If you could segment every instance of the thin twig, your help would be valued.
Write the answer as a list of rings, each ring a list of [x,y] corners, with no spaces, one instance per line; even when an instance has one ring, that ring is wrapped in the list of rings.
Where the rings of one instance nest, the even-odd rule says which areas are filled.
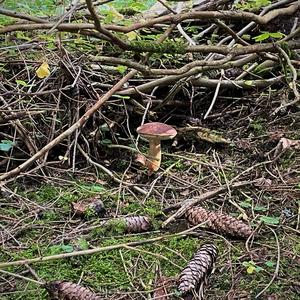
[[[289,85],[293,91],[295,98],[294,100],[279,107],[275,110],[273,114],[276,114],[281,110],[297,103],[300,102],[300,95],[297,86],[297,72],[290,59],[288,55],[281,47],[277,45],[277,47],[280,52],[283,56],[292,73],[292,80]]]
[[[222,79],[223,79],[224,69],[223,71],[222,69],[223,73],[219,79],[219,81],[216,87],[214,95],[210,105],[203,119],[206,119],[210,113],[213,108],[214,105],[218,96],[221,85]]]
[[[23,276],[18,274],[13,273],[0,269],[0,272],[7,275],[27,281],[40,285],[42,285],[45,283],[43,282],[42,282],[32,279],[28,277]]]
[[[170,216],[167,220],[163,222],[162,227],[164,227],[177,218],[181,216],[191,207],[205,200],[213,197],[219,194],[228,190],[228,185],[226,184],[219,187],[214,190],[207,192],[197,197],[190,199],[187,200],[182,203],[181,206],[177,212]],[[255,180],[253,181],[243,181],[235,183],[231,185],[231,189],[234,189],[252,184],[257,181]]]
[[[279,274],[280,264],[280,246],[277,234],[276,233],[271,227],[268,228],[271,230],[275,237],[277,248],[277,258],[276,267],[273,275],[270,281],[264,289],[258,293],[255,297],[255,299],[258,299],[264,292],[268,290],[268,289],[272,284],[278,275]]]
[[[126,75],[117,83],[106,93],[101,97],[99,97],[98,101],[75,123],[45,146],[25,162],[8,172],[1,175],[0,178],[1,185],[5,184],[4,180],[12,177],[17,175],[23,171],[31,165],[38,159],[41,157],[56,145],[62,141],[67,137],[77,130],[77,129],[82,127],[86,122],[105,102],[117,91],[122,88],[123,84],[127,82],[130,78],[136,74],[136,71],[131,71]]]
[[[132,247],[164,240],[171,239],[175,237],[183,237],[192,234],[194,229],[199,227],[199,225],[181,232],[174,234],[168,235],[164,235],[152,238],[136,241],[130,242],[101,247],[96,247],[92,249],[76,251],[69,253],[65,253],[47,256],[42,256],[35,258],[19,260],[15,261],[5,262],[0,262],[0,269],[6,268],[12,266],[17,266],[42,262],[49,261],[58,260],[72,257],[89,255],[101,252],[108,251],[125,248],[128,246]]]
[[[89,163],[97,167],[103,171],[112,179],[116,182],[120,184],[125,184],[123,185],[129,186],[133,188],[137,191],[145,195],[149,194],[146,191],[139,187],[134,185],[134,184],[123,181],[118,178],[108,169],[98,163],[93,161],[81,147],[82,146],[78,145],[77,146],[79,150]]]

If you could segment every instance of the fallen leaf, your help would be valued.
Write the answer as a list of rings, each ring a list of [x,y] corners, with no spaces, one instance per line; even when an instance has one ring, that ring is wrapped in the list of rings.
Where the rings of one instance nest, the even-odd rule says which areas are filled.
[[[283,129],[279,129],[271,132],[268,132],[268,134],[270,141],[278,141],[282,138],[284,134],[284,130]]]
[[[246,271],[247,271],[248,274],[252,274],[255,270],[257,268],[253,265],[249,265],[249,266]]]
[[[260,187],[268,187],[272,186],[272,180],[267,178],[262,177],[258,179],[254,184],[255,186]]]
[[[300,140],[293,140],[285,138],[281,138],[280,141],[283,150],[288,149],[292,147],[295,147],[296,149],[300,149]]]
[[[36,75],[37,73],[38,78],[42,79],[48,77],[50,74],[49,66],[47,62],[43,62],[40,67],[36,70]]]
[[[106,211],[104,205],[102,201],[96,197],[95,198],[83,199],[77,202],[72,202],[71,205],[74,215],[82,217],[87,215],[90,214],[100,216],[104,216],[104,215]]]
[[[276,225],[280,223],[280,221],[279,217],[262,216],[261,216],[259,220],[262,222],[263,222],[270,225]]]
[[[238,139],[235,143],[237,146],[238,147],[244,150],[248,150],[251,149],[251,142],[247,139]]]
[[[126,35],[129,41],[131,41],[136,40],[138,35],[133,31],[126,33]]]
[[[207,141],[211,143],[219,143],[230,144],[230,141],[229,141],[224,138],[219,134],[214,132],[215,131],[201,131],[197,132],[198,137],[203,140]]]
[[[216,131],[211,129],[198,126],[190,126],[186,127],[178,128],[177,127],[178,135],[184,137],[185,139],[192,138],[198,139],[210,142],[211,143],[219,143],[230,144],[231,142],[223,137],[220,133]]]

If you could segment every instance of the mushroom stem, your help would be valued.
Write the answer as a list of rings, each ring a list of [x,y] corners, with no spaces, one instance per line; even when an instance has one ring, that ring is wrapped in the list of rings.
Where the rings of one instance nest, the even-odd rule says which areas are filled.
[[[149,170],[154,172],[158,170],[160,166],[161,162],[161,144],[160,139],[150,139],[149,142],[149,149],[148,160],[150,161],[146,162],[147,167],[148,165]]]

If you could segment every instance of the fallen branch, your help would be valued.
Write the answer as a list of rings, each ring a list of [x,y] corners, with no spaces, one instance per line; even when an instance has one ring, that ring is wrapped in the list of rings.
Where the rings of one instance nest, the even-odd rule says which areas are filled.
[[[108,65],[123,65],[128,67],[133,68],[142,73],[146,75],[178,75],[183,74],[189,71],[194,67],[207,66],[221,66],[225,63],[229,62],[233,57],[229,55],[223,59],[213,61],[203,60],[196,60],[190,63],[189,63],[178,69],[152,69],[147,66],[141,64],[127,59],[111,57],[103,56],[98,56],[88,55],[88,59],[94,62],[99,62],[104,63]]]
[[[82,127],[86,122],[103,104],[117,91],[133,76],[134,76],[136,71],[132,71],[125,76],[117,83],[105,94],[101,97],[98,100],[80,119],[65,131],[58,136],[45,146],[36,153],[29,159],[22,164],[8,172],[5,173],[0,176],[0,182],[5,180],[18,174],[23,171],[31,165],[38,159],[47,153],[51,149],[56,145],[62,141],[78,129]],[[1,183],[2,185],[5,183]]]
[[[139,85],[134,88],[131,88],[118,92],[119,95],[132,95],[137,94],[140,92],[144,93],[149,91],[158,86],[161,87],[173,84],[179,80],[180,80],[191,75],[181,76],[172,75],[167,77],[157,79],[147,83]],[[242,88],[247,89],[260,88],[267,87],[282,80],[284,76],[279,76],[270,79],[254,80],[249,81],[241,80],[234,81],[232,80],[222,80],[220,87],[225,88]],[[211,79],[200,78],[196,79],[192,79],[191,81],[193,85],[197,86],[201,86],[205,87],[214,88],[218,85],[219,81],[218,79]]]
[[[49,261],[58,260],[73,257],[80,256],[89,255],[101,252],[108,251],[125,248],[132,247],[145,244],[152,243],[169,239],[176,237],[183,237],[187,235],[192,234],[194,229],[200,227],[198,224],[197,226],[181,232],[169,235],[165,235],[152,238],[132,242],[124,243],[113,245],[102,247],[96,247],[92,249],[76,251],[69,253],[64,253],[55,255],[47,256],[42,257],[42,256],[36,258],[26,259],[8,262],[0,262],[0,269],[6,268],[12,266],[19,266],[23,265]]]
[[[108,37],[113,43],[117,45],[121,48],[123,49],[127,49],[129,48],[128,44],[116,36],[114,35],[108,30],[103,27],[100,22],[100,19],[96,12],[92,1],[90,0],[86,0],[86,3],[89,11],[94,21],[95,27],[99,33],[100,33]]]
[[[36,17],[30,15],[17,12],[9,10],[4,8],[0,8],[0,15],[3,15],[8,16],[14,18],[22,19],[33,22],[38,23],[47,23],[49,22],[45,19]]]
[[[1,111],[0,114],[0,124],[3,124],[8,122],[9,121],[18,120],[34,116],[34,115],[41,114],[45,113],[45,110],[40,110],[38,111],[21,111],[13,114],[7,115],[1,115]]]
[[[263,16],[257,15],[251,12],[239,11],[193,11],[191,12],[173,15],[168,15],[151,19],[146,21],[136,23],[128,26],[110,25],[105,25],[101,27],[104,29],[118,32],[127,33],[143,28],[148,28],[158,24],[177,24],[187,20],[206,20],[210,19],[229,20],[241,20],[252,21],[258,24],[265,25],[273,19],[279,16],[294,14],[300,7],[299,0],[298,2],[289,6],[290,7],[276,9],[269,12]],[[49,29],[53,27],[55,23],[22,24],[10,25],[0,29],[0,33],[4,33],[14,31],[23,31],[41,29]],[[80,24],[76,23],[68,24],[64,23],[56,27],[60,31],[69,30],[96,29],[95,24],[85,23]]]
[[[126,186],[130,186],[131,187],[140,193],[144,194],[142,195],[147,195],[148,193],[148,192],[137,186],[131,183],[125,182],[116,177],[111,171],[98,163],[93,161],[88,155],[81,147],[82,146],[78,145],[77,146],[79,150],[89,163],[95,166],[100,169],[104,172],[114,181],[120,184],[122,184]]]
[[[191,207],[198,204],[203,201],[213,197],[219,194],[228,190],[228,184],[225,184],[212,191],[209,191],[199,196],[185,201],[181,204],[177,205],[179,207],[180,207],[178,211],[172,215],[165,221],[163,222],[162,227],[166,227],[169,223],[173,221],[177,218],[181,216]],[[253,183],[257,181],[255,180],[251,181],[243,181],[237,182],[233,184],[230,186],[231,190],[235,189],[252,184]],[[176,208],[176,206],[174,206],[171,208]]]

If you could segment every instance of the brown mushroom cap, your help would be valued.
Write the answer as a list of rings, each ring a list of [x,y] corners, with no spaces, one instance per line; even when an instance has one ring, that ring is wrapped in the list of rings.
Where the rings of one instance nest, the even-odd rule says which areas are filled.
[[[151,123],[147,123],[137,128],[137,132],[140,136],[145,138],[147,139],[151,139],[166,140],[174,138],[176,136],[177,132],[172,126],[162,123],[158,122],[153,122]]]

